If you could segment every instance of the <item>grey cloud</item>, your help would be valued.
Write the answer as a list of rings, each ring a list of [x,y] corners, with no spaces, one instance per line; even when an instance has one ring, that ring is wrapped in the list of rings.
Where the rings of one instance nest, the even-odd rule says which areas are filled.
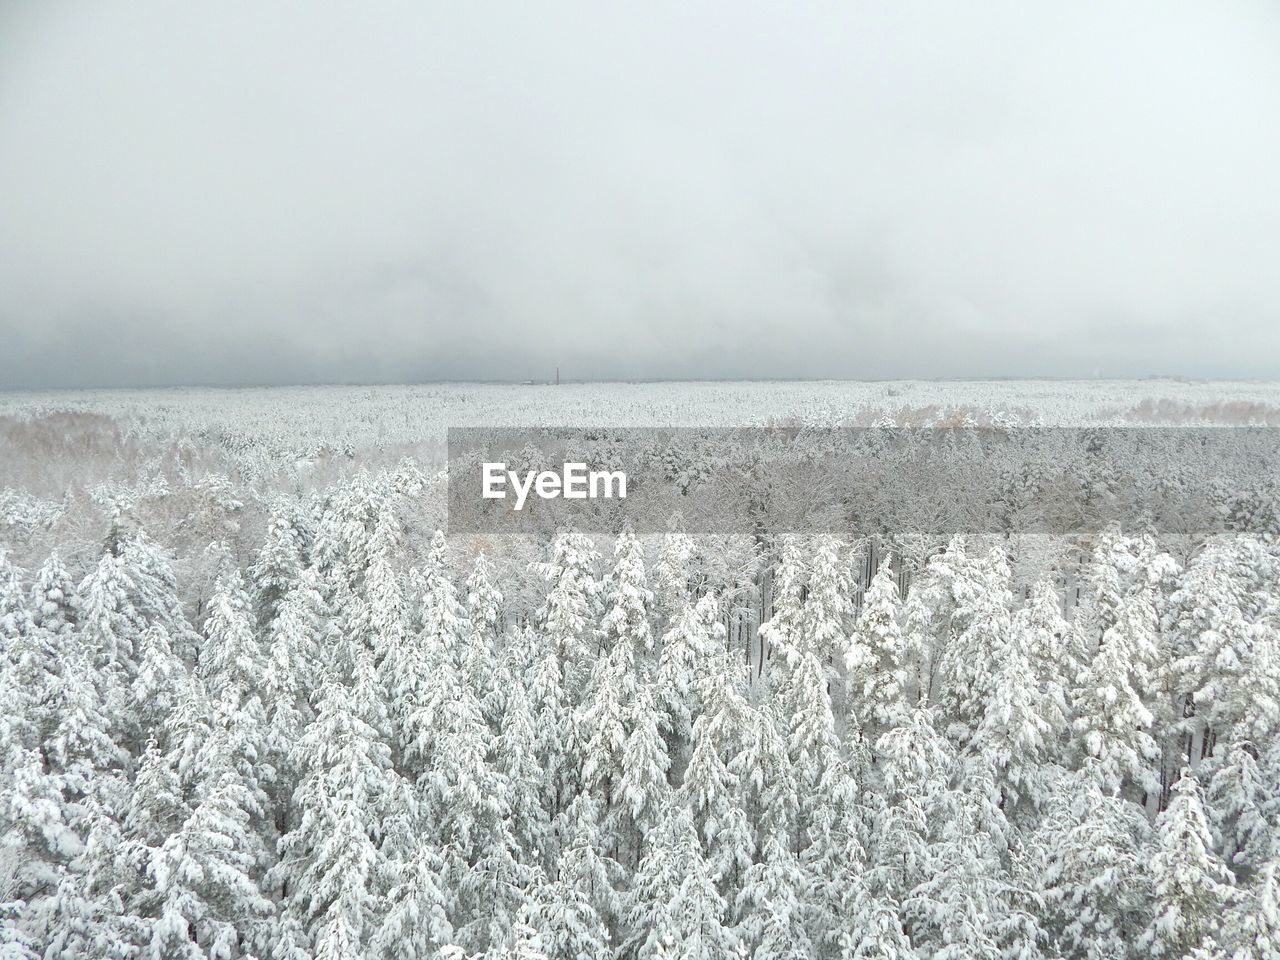
[[[252,4],[10,5],[0,8],[0,387],[544,378],[558,365],[572,378],[1061,376],[1280,376],[1280,275],[1273,263],[1280,239],[1280,126],[1280,10],[1270,3],[1119,3],[1094,8],[1033,3],[593,4],[582,1],[541,4]]]

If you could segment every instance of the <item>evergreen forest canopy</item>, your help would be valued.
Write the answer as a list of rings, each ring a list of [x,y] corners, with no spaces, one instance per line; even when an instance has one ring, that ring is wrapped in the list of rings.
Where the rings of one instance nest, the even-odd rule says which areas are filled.
[[[0,492],[0,957],[10,958],[646,958],[1277,958],[1280,950],[1280,547],[1268,534],[1169,539],[1136,525],[1086,536],[774,537],[562,533],[548,540],[442,536],[435,474],[359,452],[343,473],[210,468],[224,439],[158,441],[138,427],[128,464],[81,443],[86,476],[50,496],[48,484],[75,455],[66,421],[8,424],[36,481]]]

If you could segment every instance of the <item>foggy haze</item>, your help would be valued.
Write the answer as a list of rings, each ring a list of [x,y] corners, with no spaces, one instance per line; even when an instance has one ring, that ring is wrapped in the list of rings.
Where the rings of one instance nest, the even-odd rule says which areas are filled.
[[[1231,0],[1214,4],[872,3],[542,3],[0,5],[0,387],[521,379],[690,377],[1280,376],[1280,6]]]

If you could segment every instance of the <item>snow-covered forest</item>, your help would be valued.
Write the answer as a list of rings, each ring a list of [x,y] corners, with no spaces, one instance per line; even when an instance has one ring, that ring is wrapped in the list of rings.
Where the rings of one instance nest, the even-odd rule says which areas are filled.
[[[1166,538],[1139,525],[1081,537],[862,538],[855,530],[802,538],[563,533],[551,540],[444,536],[436,449],[442,425],[521,417],[548,423],[602,416],[682,422],[912,422],[1273,423],[1280,411],[1274,389],[1241,386],[1225,401],[1202,384],[1095,388],[927,385],[690,387],[446,390],[427,414],[391,391],[353,405],[231,394],[6,398],[0,412],[0,957],[239,960],[714,958],[894,960],[1122,960],[1128,958],[1276,960],[1280,936],[1280,544],[1267,537]]]

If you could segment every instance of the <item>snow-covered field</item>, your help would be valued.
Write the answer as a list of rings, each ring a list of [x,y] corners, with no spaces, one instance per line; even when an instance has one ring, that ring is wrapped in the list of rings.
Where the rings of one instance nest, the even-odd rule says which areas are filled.
[[[562,384],[0,393],[0,957],[88,958],[722,958],[1278,958],[1280,943],[1280,546],[1265,536],[1169,542],[1141,525],[1089,537],[714,537],[563,534],[554,539],[442,536],[444,433],[449,426],[1042,425],[1280,425],[1280,383],[1122,382]]]
[[[1158,380],[1124,381],[1001,380],[997,381],[802,381],[516,384],[443,384],[420,386],[338,386],[324,387],[0,392],[0,417],[33,417],[49,411],[78,411],[106,416],[147,436],[240,437],[246,442],[302,454],[323,448],[415,447],[442,440],[448,426],[506,425],[741,426],[769,423],[868,425],[884,420],[912,423],[997,417],[1009,422],[1056,425],[1280,422],[1280,383]]]

